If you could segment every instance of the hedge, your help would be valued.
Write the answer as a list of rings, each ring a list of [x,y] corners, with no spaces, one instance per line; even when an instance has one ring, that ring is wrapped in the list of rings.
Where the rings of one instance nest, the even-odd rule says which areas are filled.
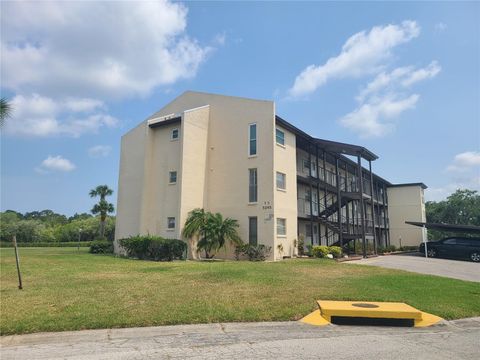
[[[167,239],[157,236],[150,236],[152,235],[142,236],[139,235],[119,240],[121,246],[125,249],[127,256],[131,258],[135,258],[143,260],[166,261],[178,260],[186,258],[187,245],[184,241],[175,239]]]
[[[20,247],[76,247],[78,246],[78,242],[30,242],[26,243],[22,242],[17,242],[17,246]],[[9,247],[13,247],[13,242],[7,241],[9,242],[3,241],[1,242],[0,243],[0,247],[5,248]],[[88,247],[92,244],[91,243],[90,241],[84,241],[80,242],[80,247]]]
[[[103,240],[99,240],[95,241],[92,241],[90,247],[89,252],[93,254],[102,254],[113,253],[113,244],[111,241]]]
[[[327,257],[328,254],[330,254],[335,258],[340,258],[342,255],[342,250],[340,247],[336,246],[329,246],[331,247],[325,246],[313,246],[311,252],[312,252],[312,256],[318,258],[323,258]]]

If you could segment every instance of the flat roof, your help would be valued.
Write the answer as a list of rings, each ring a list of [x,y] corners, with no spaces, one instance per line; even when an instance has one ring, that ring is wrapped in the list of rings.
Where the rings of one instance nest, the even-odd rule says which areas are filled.
[[[284,127],[288,130],[313,142],[316,143],[328,151],[339,153],[346,155],[356,156],[360,156],[366,160],[373,161],[379,157],[369,150],[364,147],[352,144],[350,144],[315,138],[309,135],[282,118],[276,115],[276,120],[280,125]]]
[[[431,229],[447,231],[455,232],[472,233],[480,233],[480,226],[470,225],[453,224],[433,223],[423,222],[405,221],[406,224],[422,227],[426,227],[427,229]]]
[[[416,182],[418,183],[410,183],[392,184],[387,186],[390,187],[402,187],[415,186],[419,186],[423,188],[421,189],[426,189],[428,188],[425,184],[421,182]]]

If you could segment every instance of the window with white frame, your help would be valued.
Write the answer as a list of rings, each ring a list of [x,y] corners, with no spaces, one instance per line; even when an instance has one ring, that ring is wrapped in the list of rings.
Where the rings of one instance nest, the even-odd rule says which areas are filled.
[[[276,172],[276,185],[277,189],[284,190],[286,190],[286,174],[280,172]]]
[[[285,146],[285,135],[284,131],[281,130],[277,128],[276,131],[276,143],[282,146]]]
[[[170,171],[169,174],[169,184],[175,184],[177,181],[177,171]]]
[[[179,137],[179,129],[177,128],[173,129],[172,128],[171,135],[171,140],[177,140]]]
[[[175,221],[175,217],[168,217],[167,220],[167,229],[171,230],[175,229],[176,222]]]
[[[286,236],[286,219],[284,218],[277,218],[277,236]]]
[[[253,156],[257,155],[257,124],[253,123],[255,124],[249,124],[249,153],[248,151],[249,156]]]
[[[257,169],[255,168],[251,168],[253,169],[249,169],[249,203],[256,203],[257,201],[258,196],[257,181]]]

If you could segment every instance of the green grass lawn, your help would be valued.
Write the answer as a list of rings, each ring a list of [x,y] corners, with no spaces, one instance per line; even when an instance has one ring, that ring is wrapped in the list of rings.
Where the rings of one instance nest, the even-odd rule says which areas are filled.
[[[21,248],[20,252],[24,286],[24,290],[18,290],[13,249],[1,249],[0,281],[1,297],[1,333],[6,334],[99,328],[239,321],[274,321],[299,319],[316,308],[315,299],[345,300],[400,301],[448,319],[480,316],[480,284],[476,283],[365,266],[340,264],[330,260],[294,260],[272,263],[261,263],[226,261],[222,262],[178,262],[164,263],[123,259],[110,256],[88,254],[85,247],[78,252],[76,248]]]

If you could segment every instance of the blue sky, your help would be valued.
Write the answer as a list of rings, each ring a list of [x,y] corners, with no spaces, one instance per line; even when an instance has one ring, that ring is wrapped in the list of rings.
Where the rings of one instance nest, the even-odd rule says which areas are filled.
[[[282,3],[222,2],[150,2],[2,3],[1,94],[13,100],[15,111],[1,131],[1,210],[13,209],[21,212],[48,209],[67,214],[89,211],[93,202],[88,196],[89,190],[99,184],[106,184],[117,190],[120,136],[185,90],[193,90],[274,100],[278,114],[310,134],[322,138],[363,145],[381,157],[373,163],[375,172],[394,183],[422,181],[428,185],[427,199],[442,199],[458,187],[480,188],[480,2],[354,2]]]

